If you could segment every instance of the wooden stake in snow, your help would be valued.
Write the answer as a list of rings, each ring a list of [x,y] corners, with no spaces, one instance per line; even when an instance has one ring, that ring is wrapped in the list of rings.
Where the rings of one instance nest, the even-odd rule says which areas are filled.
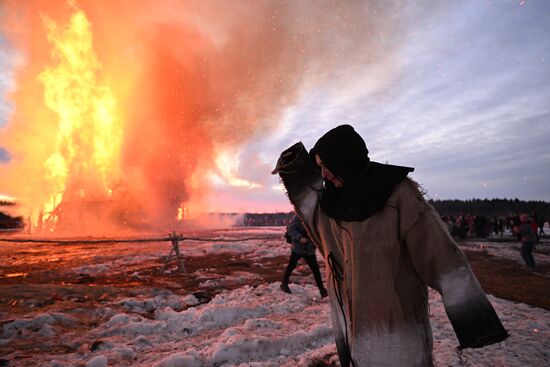
[[[172,246],[170,252],[161,270],[161,273],[165,272],[166,268],[167,268],[169,263],[173,256],[176,258],[179,270],[182,274],[186,274],[186,269],[185,269],[179,247],[179,241],[183,239],[182,237],[178,235],[173,231],[169,236],[170,242],[171,240]]]

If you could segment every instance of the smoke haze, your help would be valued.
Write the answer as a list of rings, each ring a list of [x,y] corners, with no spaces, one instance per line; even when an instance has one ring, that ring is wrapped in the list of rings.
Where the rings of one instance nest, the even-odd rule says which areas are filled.
[[[107,171],[105,184],[112,193],[113,205],[87,207],[92,211],[105,212],[94,214],[93,227],[105,227],[103,220],[163,228],[172,226],[178,210],[183,204],[191,214],[209,210],[201,204],[209,191],[208,172],[224,170],[216,162],[219,155],[276,128],[281,112],[299,98],[301,91],[329,78],[336,78],[370,64],[391,68],[390,27],[397,23],[384,21],[392,15],[389,5],[384,12],[365,1],[340,3],[309,1],[290,2],[138,1],[115,0],[109,2],[85,1],[63,2],[41,1],[8,1],[2,3],[1,21],[12,45],[25,60],[15,69],[15,89],[9,97],[15,108],[0,138],[1,145],[6,147],[11,157],[10,163],[1,167],[0,191],[21,199],[28,212],[36,216],[46,203],[68,203],[65,207],[77,208],[78,197],[101,199],[90,186],[98,185],[96,176]],[[97,87],[103,91],[108,88],[115,101],[112,131],[112,142],[120,137],[120,146],[111,153],[109,169],[91,169],[92,153],[79,155],[67,165],[67,176],[61,197],[45,166],[55,145],[59,145],[60,116],[45,103],[44,86],[39,76],[59,63],[52,55],[52,43],[45,25],[52,22],[60,35],[79,10],[88,20],[97,67],[92,70]],[[87,151],[82,128],[72,130],[73,136],[65,136],[77,150]],[[78,214],[80,225],[87,216]]]

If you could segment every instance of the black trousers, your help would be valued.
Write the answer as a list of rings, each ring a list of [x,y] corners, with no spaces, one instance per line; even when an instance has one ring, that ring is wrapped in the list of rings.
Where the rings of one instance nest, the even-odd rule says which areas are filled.
[[[298,261],[302,258],[306,261],[312,272],[319,290],[323,290],[324,287],[318,264],[317,260],[315,255],[302,255],[291,251],[291,254],[288,265],[285,271],[282,283],[284,284],[288,284],[291,273],[297,267]]]
[[[520,252],[523,259],[525,263],[529,268],[534,269],[535,267],[535,262],[534,258],[532,254],[535,244],[530,242],[523,242],[521,246]]]

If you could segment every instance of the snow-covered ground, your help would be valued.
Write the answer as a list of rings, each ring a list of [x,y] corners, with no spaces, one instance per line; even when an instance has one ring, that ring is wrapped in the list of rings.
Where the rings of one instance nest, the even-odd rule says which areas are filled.
[[[292,294],[282,293],[277,282],[257,283],[261,276],[253,272],[239,270],[228,276],[218,274],[215,263],[184,276],[199,278],[205,286],[237,279],[243,284],[235,289],[221,291],[209,300],[201,300],[198,293],[180,289],[176,291],[158,287],[147,293],[127,295],[99,303],[93,308],[57,309],[53,306],[15,317],[3,314],[0,332],[0,366],[84,366],[88,367],[121,366],[193,367],[198,366],[310,366],[321,360],[328,365],[339,365],[331,330],[329,306],[326,299],[319,299],[318,291],[308,275],[293,277]],[[430,310],[434,343],[434,357],[437,366],[550,366],[550,311],[488,296],[511,336],[505,342],[477,350],[467,350],[458,355],[455,349],[458,343],[447,318],[439,294],[430,291]],[[189,242],[181,245],[185,258],[223,254],[238,254],[259,263],[264,259],[288,255],[289,249],[283,241],[270,235],[282,235],[282,228],[269,228],[211,232],[210,237],[265,236],[265,239],[229,243],[219,242]],[[78,256],[85,258],[86,265],[80,262],[64,271],[92,275],[122,273],[131,267],[136,278],[142,276],[139,264],[168,252],[169,244],[158,243],[145,246],[141,244],[121,244],[99,252],[82,250]],[[509,250],[510,244],[481,242],[473,246],[483,246],[495,255],[521,260],[517,251]],[[64,252],[64,247],[60,246],[50,250],[44,257],[68,260],[73,254]],[[33,349],[42,351],[31,356],[12,346],[30,344],[44,345]],[[548,261],[548,257],[538,257],[537,261]],[[174,263],[170,271],[178,271]],[[2,243],[4,249],[13,245]],[[32,246],[39,252],[40,246]]]

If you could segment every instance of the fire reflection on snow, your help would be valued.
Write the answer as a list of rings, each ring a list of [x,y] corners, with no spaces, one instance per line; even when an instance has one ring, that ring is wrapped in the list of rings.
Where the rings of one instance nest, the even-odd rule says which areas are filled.
[[[4,359],[17,361],[20,366],[33,366],[40,362],[47,366],[69,366],[90,363],[101,365],[165,366],[184,365],[194,366],[255,364],[262,366],[309,366],[314,360],[338,365],[331,329],[328,302],[317,300],[317,289],[306,267],[293,274],[290,295],[280,291],[278,281],[286,264],[289,249],[283,239],[270,239],[229,244],[207,242],[183,244],[181,248],[190,274],[183,276],[178,273],[158,275],[158,269],[163,265],[159,255],[167,252],[169,243],[125,244],[89,247],[83,252],[80,245],[42,246],[43,251],[27,251],[26,245],[2,243],[0,259],[10,274],[21,273],[8,267],[11,257],[18,258],[19,269],[25,266],[25,259],[35,264],[26,269],[27,277],[6,278],[0,288],[2,303],[0,344]],[[508,342],[482,349],[465,351],[461,357],[471,365],[543,365],[548,362],[550,339],[550,313],[542,309],[489,297],[507,328],[514,331]],[[430,313],[434,337],[434,356],[437,365],[460,365],[455,349],[457,342],[438,295],[433,290],[430,294]],[[226,235],[239,236],[283,234],[283,228],[249,229],[231,229]],[[63,253],[61,262],[47,262],[48,256],[60,257],[56,252]],[[13,306],[5,303],[9,295],[21,299]],[[486,248],[498,247],[499,243],[485,243]]]

